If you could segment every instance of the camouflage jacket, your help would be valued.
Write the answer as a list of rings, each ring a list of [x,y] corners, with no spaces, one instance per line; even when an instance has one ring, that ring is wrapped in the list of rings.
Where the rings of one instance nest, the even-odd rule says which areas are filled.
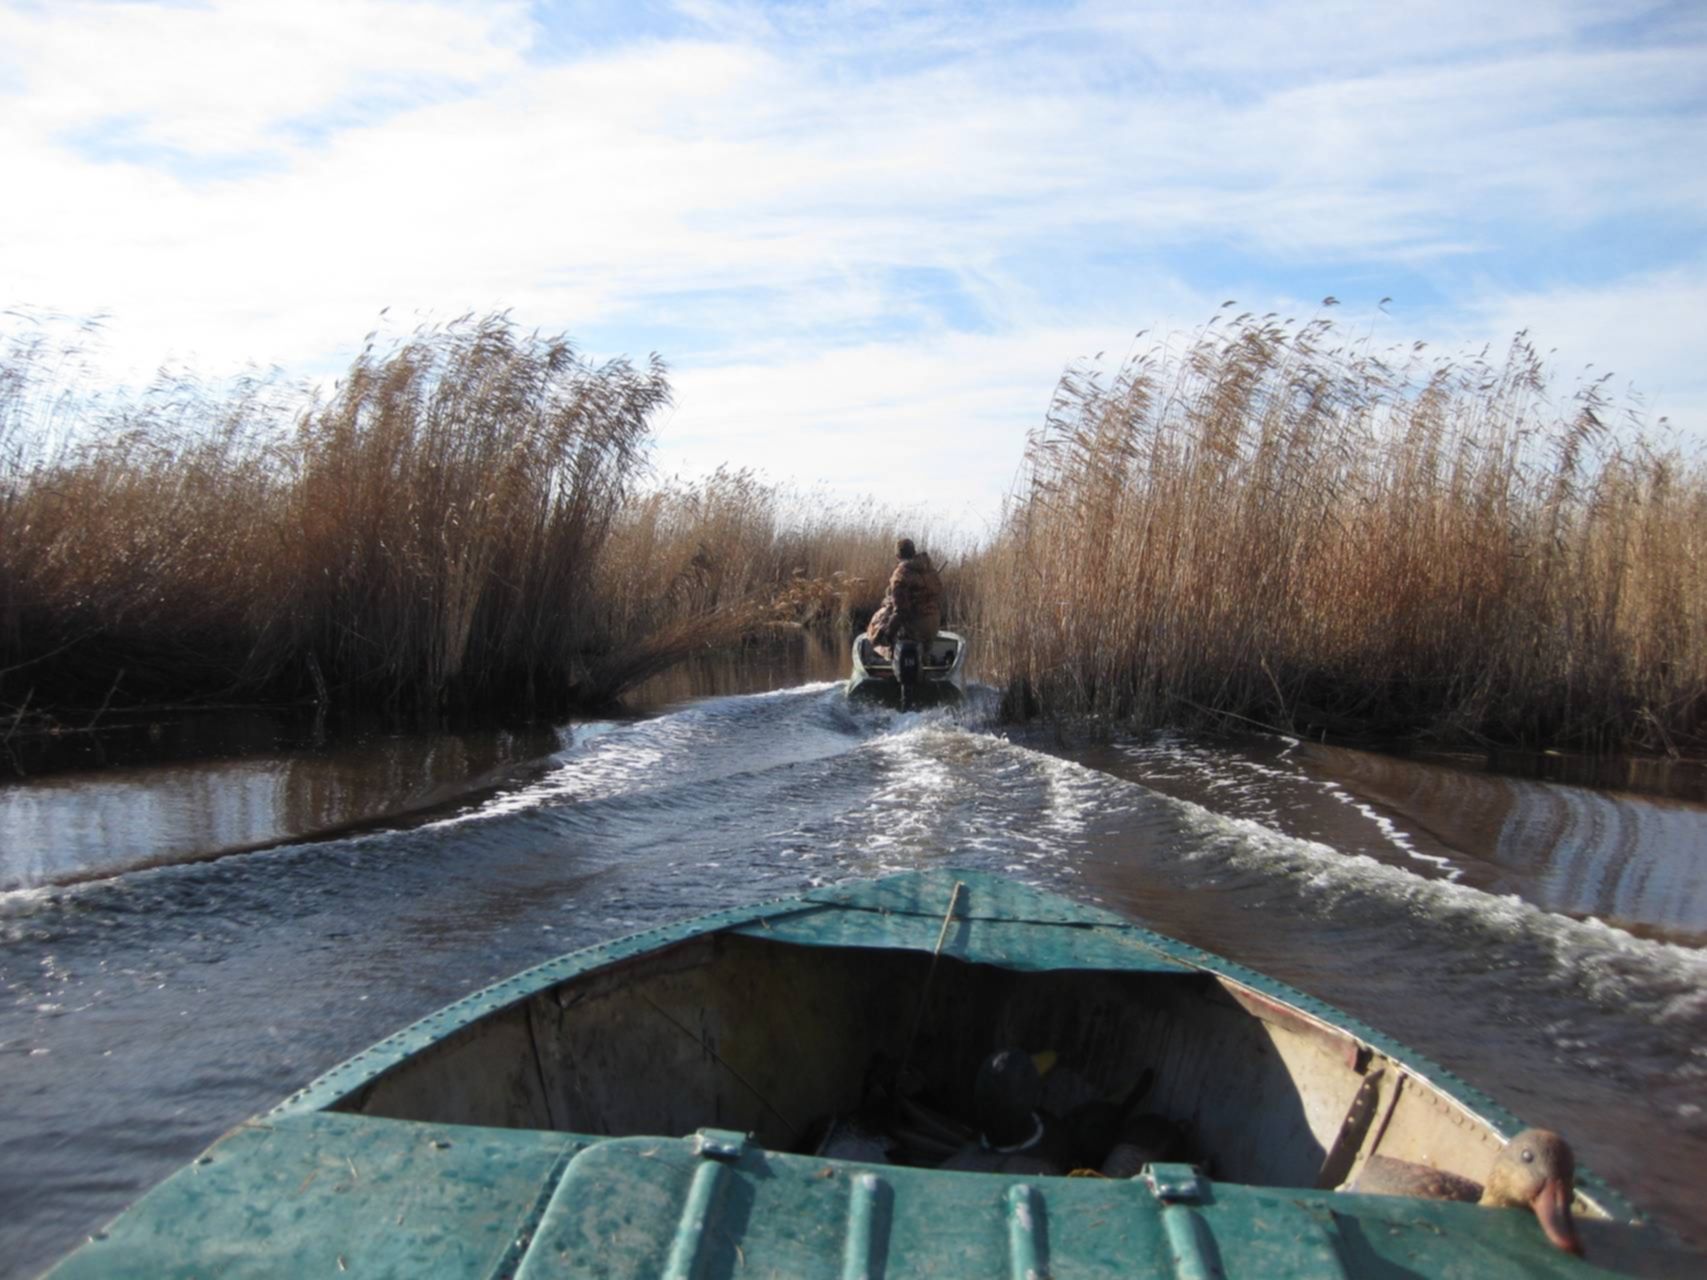
[[[942,582],[928,555],[921,553],[911,558],[898,562],[890,578],[883,603],[871,621],[866,633],[874,643],[889,646],[898,638],[912,638],[927,644],[934,638],[941,624]]]

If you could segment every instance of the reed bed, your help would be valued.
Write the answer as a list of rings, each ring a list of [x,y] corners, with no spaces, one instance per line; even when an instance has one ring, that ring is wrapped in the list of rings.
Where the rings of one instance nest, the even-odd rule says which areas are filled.
[[[684,654],[775,627],[842,621],[866,594],[892,533],[869,517],[795,500],[749,475],[721,473],[697,485],[655,485],[647,469],[651,419],[670,397],[662,363],[589,365],[562,339],[521,333],[499,315],[424,331],[388,351],[364,350],[332,392],[318,399],[265,377],[211,389],[185,376],[163,376],[142,395],[108,403],[77,380],[78,342],[55,347],[38,328],[0,358],[0,728],[81,726],[110,707],[264,699],[431,714],[474,708],[525,711],[605,699]]]
[[[9,349],[0,378],[0,703],[13,704],[14,717],[31,707],[67,703],[93,706],[157,696],[187,672],[207,696],[218,697],[243,678],[256,575],[277,575],[276,533],[265,517],[277,509],[276,460],[260,431],[273,406],[269,385],[252,379],[215,396],[188,378],[163,378],[136,400],[110,404],[68,380],[77,352],[51,347],[39,331]]]
[[[1341,340],[1326,318],[1299,324],[1243,315],[1133,357],[1109,380],[1079,369],[1064,377],[1046,423],[1032,438],[1000,531],[974,568],[980,643],[1006,659],[1012,708],[1131,727],[1237,721],[1302,733],[1611,749],[1700,750],[1707,731],[1707,474],[1699,457],[1650,440],[1637,413],[1611,404],[1604,381],[1580,386],[1561,400],[1533,347],[1520,335],[1501,361],[1431,356],[1423,347],[1381,352]]]
[[[1501,360],[1448,358],[1342,341],[1331,324],[1239,316],[1135,356],[1110,377],[1079,369],[1064,378],[993,538],[966,553],[918,516],[777,487],[745,470],[661,483],[649,471],[650,422],[671,394],[660,362],[589,364],[563,339],[523,333],[494,315],[424,331],[383,352],[367,347],[332,391],[317,397],[265,377],[214,387],[169,375],[135,398],[93,395],[79,372],[80,336],[57,346],[36,328],[0,352],[0,731],[91,726],[111,709],[260,699],[414,713],[551,710],[605,700],[694,652],[822,628],[845,635],[879,604],[898,533],[912,535],[946,571],[948,618],[973,630],[982,667],[1007,682],[1011,710],[1127,727],[1240,721],[1301,733],[1608,749],[1701,750],[1707,728],[1707,472],[1699,456],[1659,442],[1597,382],[1558,397],[1541,359],[1521,336]]]

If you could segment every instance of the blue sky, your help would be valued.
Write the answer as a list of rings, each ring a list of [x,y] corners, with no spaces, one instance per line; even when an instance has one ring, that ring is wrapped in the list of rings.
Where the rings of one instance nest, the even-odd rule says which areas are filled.
[[[108,317],[106,358],[117,380],[176,359],[213,378],[252,362],[318,377],[341,367],[380,318],[393,328],[502,307],[526,325],[570,333],[590,355],[660,351],[671,363],[678,405],[659,422],[659,468],[691,476],[721,463],[759,467],[774,479],[937,510],[945,522],[976,529],[992,516],[1066,363],[1130,350],[1133,335],[1195,329],[1228,297],[1252,310],[1311,315],[1326,294],[1342,299],[1341,321],[1392,340],[1478,348],[1527,327],[1568,378],[1590,360],[1688,431],[1707,421],[1707,4],[1632,0],[1414,0],[1404,5],[1213,0],[1091,0],[1070,4],[468,3],[440,0],[214,0],[193,3],[0,2],[0,305]]]

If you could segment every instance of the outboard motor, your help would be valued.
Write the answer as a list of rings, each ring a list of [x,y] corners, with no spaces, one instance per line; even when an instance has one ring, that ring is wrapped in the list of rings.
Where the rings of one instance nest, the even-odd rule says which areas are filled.
[[[922,662],[921,646],[918,641],[911,639],[897,639],[894,646],[893,671],[899,687],[901,710],[910,710],[916,702],[916,691],[920,678]]]

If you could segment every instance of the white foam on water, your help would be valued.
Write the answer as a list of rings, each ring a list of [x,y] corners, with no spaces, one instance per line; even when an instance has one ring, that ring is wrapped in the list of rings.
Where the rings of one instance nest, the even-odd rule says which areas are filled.
[[[653,718],[623,722],[596,722],[575,728],[570,744],[556,755],[557,767],[521,786],[499,792],[472,809],[424,825],[428,830],[505,817],[552,805],[588,802],[678,788],[686,781],[716,777],[787,759],[771,742],[734,730],[754,704],[783,700],[810,701],[836,686],[831,682],[707,700]]]
[[[1324,782],[1320,784],[1322,792],[1342,802],[1368,819],[1387,840],[1390,844],[1412,858],[1439,866],[1445,871],[1447,880],[1461,880],[1464,872],[1447,857],[1427,853],[1419,849],[1397,825],[1370,805],[1334,783]]]
[[[1707,988],[1707,950],[1642,938],[1596,919],[1580,920],[1550,912],[1513,895],[1494,895],[1454,880],[1422,875],[1366,855],[1346,853],[1327,845],[1288,836],[1253,821],[1227,817],[1187,801],[1169,799],[1203,838],[1198,846],[1180,851],[1187,860],[1214,860],[1291,879],[1321,892],[1314,899],[1317,909],[1330,913],[1337,896],[1375,897],[1436,925],[1463,924],[1502,936],[1518,936],[1543,945],[1557,974],[1567,978],[1598,1003],[1619,1003],[1632,992],[1631,977],[1687,983],[1687,994],[1670,998],[1667,1008],[1683,1000],[1674,1017],[1701,1013],[1700,997]]]
[[[48,886],[35,886],[0,891],[0,918],[11,913],[29,913],[64,889]]]
[[[1053,803],[1037,822],[1058,846],[1051,853],[1067,863],[1090,821],[1119,828],[1122,812],[1132,816],[1161,804],[1179,818],[1186,840],[1169,854],[1189,863],[1218,864],[1309,890],[1310,907],[1327,918],[1336,916],[1336,904],[1360,900],[1372,903],[1376,923],[1383,915],[1429,931],[1474,930],[1490,935],[1490,941],[1520,941],[1538,947],[1547,957],[1554,978],[1601,1006],[1620,1008],[1633,996],[1642,999],[1649,1017],[1692,1024],[1707,1016],[1707,949],[1643,938],[1596,918],[1580,919],[1546,910],[1517,896],[1490,893],[1451,877],[1427,874],[1373,856],[1286,834],[1257,819],[1232,816],[1078,764],[1002,741],[1001,748],[1030,757],[1036,769],[1049,779]],[[1422,862],[1436,860],[1418,851]]]
[[[820,694],[829,690],[841,688],[845,682],[841,681],[821,681],[785,687],[740,696],[756,701],[790,698]]]
[[[1438,867],[1448,879],[1460,880],[1465,872],[1450,857],[1424,851],[1393,818],[1336,783],[1312,776],[1302,763],[1287,759],[1300,743],[1296,738],[1276,736],[1287,744],[1271,764],[1224,749],[1218,749],[1170,734],[1159,735],[1154,741],[1122,746],[1121,753],[1164,782],[1168,775],[1157,770],[1157,764],[1179,771],[1174,775],[1193,782],[1205,793],[1230,792],[1235,807],[1245,810],[1241,815],[1279,827],[1283,821],[1275,788],[1264,783],[1277,783],[1324,795],[1368,820],[1381,841],[1411,859]],[[1284,767],[1276,767],[1281,760],[1289,760]]]
[[[1144,743],[1125,743],[1118,747],[1119,754],[1138,765],[1147,777],[1159,782],[1178,781],[1206,792],[1227,794],[1229,803],[1264,821],[1279,822],[1281,817],[1270,782],[1295,783],[1304,779],[1296,769],[1280,769],[1224,751],[1216,752],[1173,733],[1163,733]]]
[[[1012,866],[1018,857],[1028,866],[1060,858],[1061,832],[1078,827],[1070,812],[1078,802],[1057,787],[1037,762],[1048,758],[1014,749],[1002,739],[968,729],[955,715],[938,710],[919,715],[894,716],[885,722],[889,730],[862,743],[857,754],[871,766],[866,784],[851,791],[849,805],[831,815],[818,832],[838,854],[880,859],[884,868],[898,870],[951,856],[968,862]],[[1010,803],[1009,791],[1024,792],[1024,803]]]
[[[941,839],[943,810],[956,788],[956,775],[940,748],[949,729],[898,716],[889,722],[895,729],[867,741],[860,749],[872,762],[872,771],[881,781],[864,802],[835,815],[834,822],[848,847],[872,851],[927,850]]]

